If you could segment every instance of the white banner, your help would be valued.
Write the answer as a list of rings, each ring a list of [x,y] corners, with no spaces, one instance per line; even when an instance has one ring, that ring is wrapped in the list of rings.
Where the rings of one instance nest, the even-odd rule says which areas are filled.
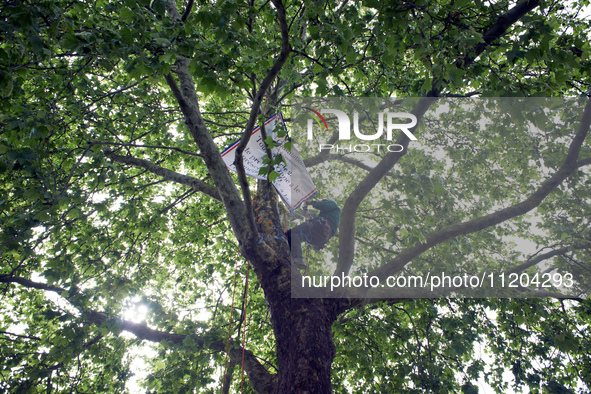
[[[280,174],[273,184],[278,193],[289,211],[293,212],[305,201],[314,195],[317,191],[294,144],[289,152],[283,145],[287,140],[287,135],[281,138],[277,137],[275,127],[281,127],[285,130],[285,124],[280,113],[268,119],[265,123],[265,129],[267,136],[282,144],[272,149],[273,158],[278,154],[282,155],[286,163],[281,163],[273,168]],[[267,179],[266,176],[259,175],[259,171],[263,165],[263,159],[266,155],[265,143],[261,135],[260,125],[254,129],[243,155],[245,172],[249,176],[260,179]],[[225,149],[221,154],[229,170],[236,171],[234,164],[235,150],[241,140],[238,140]]]

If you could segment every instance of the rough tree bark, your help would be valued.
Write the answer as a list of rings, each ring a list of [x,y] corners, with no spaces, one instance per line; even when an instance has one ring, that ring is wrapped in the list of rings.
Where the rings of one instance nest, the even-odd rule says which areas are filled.
[[[336,354],[332,336],[331,328],[338,315],[337,304],[331,300],[295,298],[291,298],[291,280],[302,280],[299,272],[291,269],[289,248],[283,233],[278,233],[277,229],[281,229],[277,208],[277,197],[273,189],[266,182],[260,182],[257,196],[254,201],[255,212],[260,233],[271,239],[267,241],[277,252],[279,256],[278,264],[272,265],[264,264],[254,264],[268,304],[277,346],[278,373],[277,393],[332,393],[330,373],[332,362]],[[263,269],[256,269],[262,265]]]

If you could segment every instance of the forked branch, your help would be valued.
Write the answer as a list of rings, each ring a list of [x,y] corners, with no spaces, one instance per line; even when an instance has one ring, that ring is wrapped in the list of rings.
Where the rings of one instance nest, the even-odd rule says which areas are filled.
[[[377,184],[398,162],[406,152],[409,141],[405,134],[401,134],[396,143],[405,147],[402,152],[389,153],[363,180],[356,188],[347,199],[343,207],[340,229],[339,256],[335,275],[349,272],[353,262],[355,243],[354,239],[355,233],[355,217],[359,206],[368,194]],[[483,35],[483,41],[470,48],[456,66],[461,69],[465,69],[469,65],[491,44],[506,33],[508,29],[526,14],[539,5],[539,0],[526,0],[519,3],[505,13],[499,16],[489,29]],[[437,90],[433,89],[415,107],[412,112],[417,118],[419,122],[432,101],[428,98],[437,96]]]
[[[245,206],[241,199],[240,195],[212,137],[208,130],[200,111],[198,99],[193,78],[188,69],[188,58],[180,57],[175,64],[175,73],[178,78],[178,83],[170,73],[164,76],[166,81],[179,105],[193,139],[197,145],[226,210],[235,236],[242,247],[257,250],[258,232],[253,222],[243,220],[247,214]],[[174,0],[167,0],[167,11],[175,21],[180,21],[181,17]]]
[[[190,187],[197,192],[201,192],[219,201],[222,201],[218,191],[214,186],[193,177],[179,173],[157,165],[147,160],[137,158],[129,156],[122,156],[106,150],[106,155],[115,162],[136,167],[143,168],[156,175],[160,176],[164,180],[173,182]]]
[[[248,182],[244,167],[243,157],[243,153],[249,141],[258,117],[261,103],[269,87],[275,79],[283,67],[289,55],[290,51],[288,28],[286,18],[285,8],[281,0],[271,0],[277,11],[281,33],[281,50],[275,62],[261,84],[253,99],[249,118],[240,142],[236,149],[235,158],[234,162],[245,205],[245,210],[247,213],[247,219],[256,229],[254,215]]]
[[[524,214],[535,208],[571,174],[580,167],[581,161],[576,161],[591,125],[591,99],[586,105],[576,134],[570,145],[564,162],[554,175],[541,184],[539,188],[523,201],[498,211],[466,222],[455,224],[433,232],[427,235],[425,242],[418,242],[413,246],[404,250],[388,263],[368,274],[376,276],[383,280],[403,269],[405,265],[427,250],[450,239],[460,236],[470,234],[506,221]]]

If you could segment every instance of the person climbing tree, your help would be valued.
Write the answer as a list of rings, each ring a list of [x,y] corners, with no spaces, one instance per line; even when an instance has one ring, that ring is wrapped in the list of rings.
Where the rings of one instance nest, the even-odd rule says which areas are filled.
[[[337,231],[340,221],[341,210],[335,201],[329,198],[326,198],[319,201],[306,202],[305,206],[311,205],[320,211],[317,217],[306,221],[287,231],[286,234],[291,249],[292,263],[296,268],[302,269],[306,267],[302,257],[301,241],[305,242],[311,245],[318,250],[323,248]]]

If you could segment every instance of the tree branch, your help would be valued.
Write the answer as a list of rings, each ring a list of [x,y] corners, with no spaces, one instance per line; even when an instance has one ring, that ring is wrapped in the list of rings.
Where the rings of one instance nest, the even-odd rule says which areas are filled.
[[[224,375],[222,381],[222,394],[229,394],[230,386],[232,381],[232,377],[235,367],[237,364],[237,360],[231,359],[229,363],[229,364],[225,370]]]
[[[517,266],[510,269],[505,272],[506,274],[517,273],[521,272],[545,260],[559,255],[563,255],[569,251],[572,250],[587,249],[591,247],[588,245],[574,245],[576,246],[565,247],[559,248],[543,254],[534,257],[530,257],[527,261]]]
[[[242,138],[236,149],[234,162],[245,205],[245,209],[247,214],[247,219],[256,230],[256,226],[248,182],[245,172],[243,160],[243,153],[249,141],[255,125],[259,112],[262,100],[268,88],[275,79],[281,70],[287,59],[291,50],[289,42],[288,28],[286,20],[285,8],[281,0],[272,0],[278,14],[279,21],[281,32],[281,40],[282,42],[280,54],[271,69],[261,83],[257,92],[254,98],[247,124],[243,133]]]
[[[304,163],[307,168],[315,166],[320,164],[330,159],[331,156],[330,151],[325,151],[327,152],[322,152],[319,154],[315,156],[308,158],[304,160]],[[326,143],[331,145],[333,144],[337,141],[339,137],[338,133],[333,133],[332,137]]]
[[[182,345],[184,340],[190,336],[200,348],[208,348],[216,351],[225,352],[225,345],[224,341],[218,341],[210,342],[194,335],[170,333],[152,329],[142,324],[132,322],[119,318],[114,320],[117,327],[122,330],[133,334],[139,339],[154,342],[160,342],[164,340],[178,345]],[[63,297],[62,295],[66,290],[59,287],[37,282],[24,278],[7,275],[0,275],[0,283],[15,283],[24,287],[53,292],[61,296],[82,313],[82,317],[89,323],[98,326],[113,319],[100,312],[90,310],[86,310],[80,307],[69,297]],[[259,393],[274,393],[277,382],[277,376],[266,370],[251,351],[245,349],[244,354],[244,368],[254,389]],[[242,347],[237,347],[229,350],[229,354],[232,361],[237,363],[242,361]],[[99,340],[95,338],[88,343],[89,346]]]
[[[577,158],[591,125],[591,98],[586,105],[577,132],[570,145],[565,159],[561,167],[534,192],[526,199],[516,204],[493,213],[466,222],[455,224],[433,232],[427,235],[424,243],[417,242],[414,246],[404,250],[390,262],[368,274],[377,276],[382,280],[399,271],[412,260],[427,250],[443,242],[456,237],[473,233],[522,215],[535,208],[573,172],[578,168]]]
[[[410,139],[403,133],[400,134],[395,143],[404,147],[401,152],[389,152],[368,174],[357,186],[347,199],[343,207],[339,231],[340,235],[339,244],[339,256],[337,266],[335,271],[335,275],[347,274],[349,271],[353,262],[355,242],[354,243],[355,227],[355,219],[358,208],[361,203],[366,196],[406,153]],[[422,118],[435,99],[431,97],[422,97],[411,112],[417,117],[417,124],[414,128],[410,129],[412,133],[419,125]]]
[[[340,228],[339,258],[334,275],[347,274],[352,266],[355,246],[354,238],[355,230],[355,218],[358,207],[366,196],[406,153],[409,140],[406,135],[401,133],[396,142],[404,147],[403,151],[389,153],[364,179],[347,199],[343,207]],[[478,43],[475,48],[467,53],[462,60],[462,63],[457,65],[458,68],[465,68],[493,42],[504,34],[507,29],[527,13],[539,5],[539,0],[525,0],[508,11],[504,14],[499,16],[491,28],[486,31],[483,36],[484,42]],[[438,96],[438,90],[434,88],[423,97],[411,112],[417,117],[418,123],[432,102],[430,98]]]
[[[17,334],[5,331],[1,331],[0,329],[0,334],[14,336],[18,338],[32,339],[34,340],[41,341],[42,339],[38,337],[34,336],[25,335]]]
[[[576,165],[578,169],[579,168],[591,164],[591,157],[589,158],[583,159],[578,161]]]
[[[190,187],[197,192],[201,192],[219,201],[222,201],[220,195],[217,189],[213,186],[191,176],[181,174],[157,165],[149,161],[129,156],[122,156],[106,150],[105,154],[115,162],[136,167],[143,168],[156,175],[161,176],[163,180],[170,181]]]
[[[192,76],[188,69],[188,59],[180,57],[175,64],[176,72],[180,83],[180,88],[171,74],[164,75],[165,79],[180,107],[192,136],[198,147],[227,212],[233,231],[241,247],[262,252],[262,248],[257,248],[258,243],[257,230],[253,223],[243,220],[246,215],[246,209],[243,203],[226,166],[213,139],[206,126],[200,112],[198,100]],[[181,20],[174,0],[167,0],[167,10],[174,20]],[[265,258],[271,260],[275,254],[270,248],[265,248]]]
[[[90,145],[105,145],[118,146],[138,148],[155,149],[173,150],[178,152],[184,154],[197,157],[201,157],[201,155],[197,153],[188,151],[175,147],[164,146],[156,145],[139,145],[128,143],[105,142],[103,141],[93,141]]]
[[[277,382],[277,374],[272,374],[261,364],[257,358],[251,351],[246,349],[244,352],[244,370],[247,374],[250,383],[257,394],[272,394],[276,392]],[[241,346],[234,349],[230,349],[229,353],[232,360],[236,360],[237,364],[242,362],[242,356],[243,352]]]
[[[368,172],[370,172],[374,168],[358,160],[352,158],[345,155],[328,153],[328,155],[318,155],[314,157],[304,160],[304,163],[307,168],[320,164],[326,161],[339,161],[356,166]],[[384,175],[392,177],[394,176],[390,171]]]
[[[457,65],[458,68],[465,68],[474,62],[475,59],[492,43],[506,33],[507,29],[517,22],[519,20],[526,14],[531,11],[539,5],[539,0],[524,0],[505,13],[499,16],[495,22],[482,36],[484,42],[479,42],[474,49],[464,56],[464,57]]]
[[[545,260],[553,257],[559,255],[561,255],[567,252],[572,248],[568,247],[564,247],[562,248],[556,249],[529,259],[525,262],[506,271],[505,274],[517,273],[521,272]]]
[[[181,18],[181,22],[185,22],[190,14],[191,11],[194,3],[194,0],[189,0],[185,10]]]

